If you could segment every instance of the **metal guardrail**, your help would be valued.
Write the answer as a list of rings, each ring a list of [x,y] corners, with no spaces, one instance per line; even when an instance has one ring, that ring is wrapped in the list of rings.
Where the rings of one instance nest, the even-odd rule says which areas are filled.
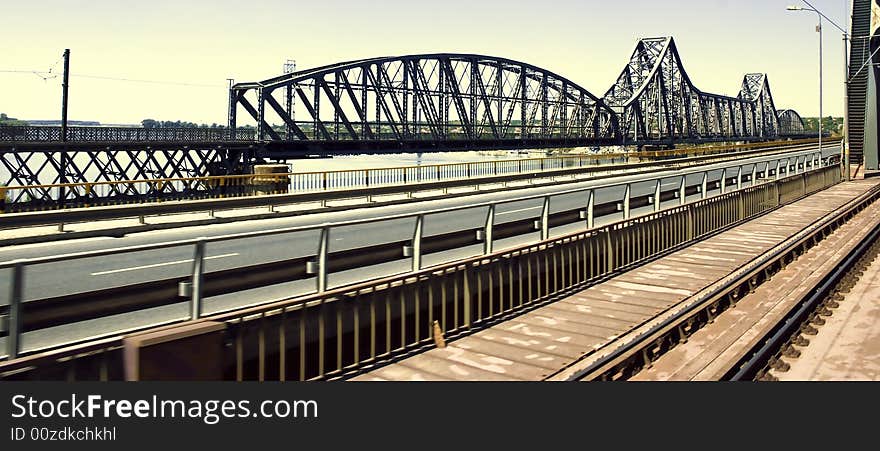
[[[647,195],[633,195],[632,183],[611,183],[600,187],[572,189],[548,195],[533,195],[497,202],[491,202],[333,224],[297,227],[153,244],[44,257],[18,261],[0,263],[0,269],[11,269],[11,292],[8,310],[8,355],[15,357],[20,352],[19,337],[28,309],[40,306],[38,301],[22,302],[22,288],[25,284],[25,270],[27,266],[185,246],[194,248],[194,266],[186,287],[189,294],[191,320],[199,319],[202,314],[205,287],[204,260],[205,244],[309,231],[318,232],[317,253],[309,258],[299,261],[306,266],[299,273],[314,280],[316,293],[321,294],[333,289],[328,284],[328,274],[353,265],[345,260],[354,258],[359,262],[353,267],[361,267],[401,258],[409,258],[412,271],[419,272],[424,268],[423,257],[431,253],[472,244],[482,244],[482,255],[494,255],[496,240],[506,237],[539,232],[540,241],[550,240],[552,227],[581,222],[587,230],[593,230],[598,224],[596,219],[630,221],[631,212],[647,207],[654,213],[647,218],[635,219],[636,223],[657,219],[664,202],[675,210],[692,209],[701,204],[686,204],[688,196],[697,195],[706,202],[710,192],[717,190],[719,196],[728,196],[730,189],[743,189],[743,181],[753,185],[763,177],[773,177],[773,181],[799,171],[804,178],[807,171],[821,172],[824,181],[828,166],[817,170],[822,164],[821,153],[817,152],[809,156],[769,159],[763,163],[746,163],[722,169],[689,171],[677,176],[665,176],[645,181],[655,188]],[[334,228],[406,219],[413,222],[413,235],[407,241],[377,244],[381,251],[372,248],[358,249],[360,255],[372,256],[366,259],[354,257],[352,251],[331,252],[329,238]],[[466,234],[454,240],[442,236],[440,241],[424,234],[425,227],[439,215],[475,209],[485,208],[486,220],[483,227],[461,231]],[[510,223],[496,221],[495,210],[500,205],[520,202],[539,199],[542,205],[540,216]],[[728,212],[717,211],[718,216],[690,218],[691,224],[685,228],[681,222],[666,224],[689,236],[698,237],[704,228],[717,226],[751,208],[745,204]],[[554,199],[571,194],[579,194],[584,200],[582,207],[572,211],[553,211]],[[598,192],[616,191],[622,192],[622,197],[602,204],[596,201]],[[677,189],[663,191],[663,180],[676,182]],[[779,191],[773,203],[786,199],[786,191]],[[710,180],[710,173],[720,172],[720,178]],[[620,252],[644,252],[641,247]],[[446,240],[453,242],[452,247],[441,245]],[[695,184],[689,181],[696,175],[700,180]],[[95,296],[89,296],[88,302],[95,302]],[[178,298],[164,303],[180,302]],[[71,306],[68,302],[64,308],[69,311]],[[752,171],[743,171],[750,166]]]
[[[444,265],[293,299],[208,317],[203,320],[227,323],[224,379],[243,380],[299,380],[336,378],[433,344],[432,325],[436,319],[449,336],[465,334],[594,283],[626,269],[774,209],[785,203],[841,181],[838,167],[826,166],[813,170],[643,216],[509,250],[492,253]],[[122,337],[115,337],[0,363],[0,379],[122,379]]]
[[[125,127],[74,126],[68,127],[67,142],[127,142],[150,141],[205,142],[252,141],[256,140],[256,131],[251,129],[200,128],[172,127],[153,128]],[[0,126],[0,142],[62,142],[61,126]]]
[[[234,197],[266,194],[319,192],[346,189],[369,189],[374,187],[448,181],[519,174],[532,174],[608,164],[662,160],[677,157],[697,157],[769,149],[780,146],[793,147],[817,142],[809,140],[760,143],[700,148],[621,153],[570,155],[525,159],[511,159],[432,165],[295,173],[255,174],[88,182],[0,187],[0,199],[6,199],[5,204],[0,201],[0,212],[38,211],[65,208],[142,203],[153,201]]]
[[[43,225],[58,225],[63,228],[65,223],[134,217],[140,217],[142,224],[144,216],[171,213],[213,212],[240,208],[269,207],[270,214],[279,206],[318,201],[324,204],[328,201],[365,197],[369,203],[374,196],[400,194],[411,196],[416,192],[442,189],[444,193],[451,188],[498,184],[505,184],[526,178],[554,181],[557,176],[567,177],[594,174],[611,169],[618,171],[646,168],[630,174],[645,173],[658,170],[645,167],[646,163],[623,163],[612,166],[603,165],[567,168],[520,174],[455,178],[443,181],[411,181],[402,185],[392,183],[353,188],[339,188],[273,196],[228,196],[171,203],[154,202],[141,205],[120,205],[102,206],[98,209],[69,209],[44,212],[21,212],[11,215],[0,215],[0,228],[21,227]],[[205,183],[192,178],[193,182],[214,184],[224,192],[233,193],[245,191],[264,193],[284,193],[285,184],[282,180],[290,174],[260,174],[216,179],[208,178]],[[747,151],[727,156],[699,156],[673,160],[677,165],[709,160],[721,162],[745,157],[754,154],[764,154],[777,148]],[[778,148],[788,154],[797,151],[803,146]],[[668,163],[658,163],[667,167]],[[158,186],[153,189],[163,189]]]

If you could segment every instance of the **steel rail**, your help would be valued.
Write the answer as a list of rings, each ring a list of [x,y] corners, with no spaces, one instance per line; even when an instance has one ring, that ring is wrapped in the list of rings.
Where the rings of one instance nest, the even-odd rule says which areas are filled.
[[[876,224],[872,229],[870,233],[836,266],[832,272],[824,277],[794,311],[772,329],[756,346],[751,349],[723,376],[722,380],[740,381],[749,380],[754,380],[767,365],[780,351],[792,336],[797,333],[800,327],[831,293],[843,278],[854,270],[858,262],[872,247],[880,236],[880,224]]]

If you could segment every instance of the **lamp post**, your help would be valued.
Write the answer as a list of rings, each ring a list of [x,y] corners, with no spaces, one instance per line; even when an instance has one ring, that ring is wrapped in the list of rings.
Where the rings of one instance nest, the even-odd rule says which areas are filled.
[[[849,33],[814,7],[807,0],[802,0],[809,7],[793,6],[788,6],[786,10],[795,11],[811,11],[816,13],[818,18],[817,32],[819,33],[819,118],[818,122],[819,140],[819,145],[820,153],[822,150],[822,136],[823,128],[822,123],[823,117],[822,104],[822,19],[824,18],[835,27],[841,31],[843,35],[844,51],[843,57],[844,67],[844,110],[843,137],[841,149],[841,163],[846,181],[851,179],[848,157],[848,79],[849,75],[847,51],[847,42],[849,37]]]

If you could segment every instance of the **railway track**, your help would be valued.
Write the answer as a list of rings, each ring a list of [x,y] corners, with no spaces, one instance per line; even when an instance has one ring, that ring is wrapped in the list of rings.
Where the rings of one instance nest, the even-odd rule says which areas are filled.
[[[452,341],[447,348],[436,348],[356,376],[353,380],[435,380],[458,379],[549,380],[617,380],[643,377],[644,372],[657,370],[668,355],[676,353],[690,357],[688,346],[700,341],[700,335],[731,317],[740,318],[754,299],[761,297],[760,290],[770,291],[782,277],[773,275],[798,266],[812,258],[833,269],[838,259],[830,255],[813,256],[818,247],[842,256],[850,246],[869,238],[870,221],[880,222],[880,213],[875,203],[880,197],[880,185],[865,181],[839,185],[777,210],[577,292],[566,295],[476,333]],[[788,291],[776,290],[792,299],[798,286],[801,294],[810,292],[809,283],[819,276],[813,272],[786,278]],[[726,336],[729,342],[741,345],[743,354],[758,344]],[[662,375],[676,380],[668,371]]]
[[[609,379],[648,380],[777,380],[773,374],[789,370],[787,360],[797,358],[801,348],[809,344],[810,339],[844,298],[843,294],[856,282],[860,273],[880,250],[880,210],[877,203],[880,193],[877,187],[824,219],[809,232],[767,252],[754,267],[731,278],[704,302],[692,306],[656,325],[647,333],[619,348],[578,375],[577,380]]]
[[[146,281],[124,286],[31,300],[22,304],[22,330],[35,330],[182,302],[186,299],[180,295],[180,285],[191,280],[187,274],[172,278]],[[286,282],[311,279],[315,276],[307,270],[309,262],[316,258],[310,255],[297,258],[244,266],[205,274],[202,287],[204,297],[224,295]],[[327,255],[327,272],[337,272],[379,265],[405,258],[403,248],[412,247],[412,239],[384,243],[368,247],[332,252]],[[421,252],[426,255],[482,244],[486,240],[480,236],[481,227],[422,237],[420,245]],[[703,187],[699,181],[691,181],[686,185],[629,197],[628,208],[634,210],[652,206],[656,196],[660,202],[673,201],[681,197],[693,196],[712,187]],[[492,232],[494,241],[536,232],[535,218],[527,218],[494,225]],[[777,169],[768,169],[751,174],[743,174],[740,182],[735,174],[728,174],[718,185],[735,186],[742,182],[753,183],[752,177],[759,179],[791,175],[792,168],[782,167]],[[548,229],[582,222],[586,219],[582,208],[548,213],[546,220]],[[592,214],[596,221],[618,215],[622,205],[618,199],[607,202],[595,202]],[[0,315],[7,315],[7,306],[0,305]]]

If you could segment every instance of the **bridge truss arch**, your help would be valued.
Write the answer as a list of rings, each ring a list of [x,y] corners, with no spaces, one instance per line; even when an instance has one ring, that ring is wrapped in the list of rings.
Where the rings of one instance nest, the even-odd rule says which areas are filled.
[[[805,125],[801,116],[796,111],[788,109],[777,110],[777,114],[779,126],[779,132],[780,136],[793,136],[804,135],[805,131]]]
[[[742,89],[737,97],[702,92],[694,85],[687,73],[673,37],[640,39],[628,62],[615,82],[603,97],[604,102],[615,111],[624,143],[655,141],[694,141],[774,138],[778,133],[778,125],[772,96],[766,74],[748,74],[744,77]]]
[[[255,83],[238,83],[230,89],[229,126],[236,127],[240,106],[256,124],[258,140],[314,142],[371,143],[384,142],[406,144],[430,143],[438,146],[476,147],[514,141],[529,145],[539,144],[614,143],[619,139],[616,116],[600,99],[574,82],[547,70],[525,63],[503,58],[479,55],[442,53],[376,58],[351,61],[288,74]]]

